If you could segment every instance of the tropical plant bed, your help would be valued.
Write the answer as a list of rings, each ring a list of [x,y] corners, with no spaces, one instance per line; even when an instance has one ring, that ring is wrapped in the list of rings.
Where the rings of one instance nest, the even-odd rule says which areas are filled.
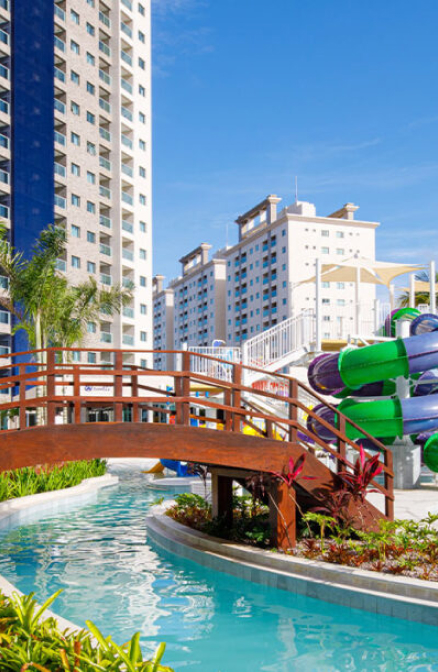
[[[143,656],[139,642],[141,633],[136,633],[130,641],[120,646],[115,643],[111,637],[104,637],[97,627],[91,622],[87,621],[87,629],[75,631],[60,631],[54,617],[45,616],[45,611],[62,591],[58,591],[40,607],[32,594],[25,596],[14,593],[11,597],[7,597],[0,592],[0,667],[1,671],[22,672],[94,672],[98,671],[125,672],[173,672],[171,668],[162,666],[161,662],[165,648],[165,644],[160,644],[152,658],[147,660]]]
[[[106,461],[95,459],[90,461],[84,461],[71,462],[60,465],[48,465],[18,469],[13,471],[7,471],[0,473],[0,502],[21,497],[70,488],[78,485],[86,479],[105,475],[107,471]]]
[[[344,521],[316,512],[308,512],[301,518],[300,531],[296,547],[285,552],[292,556],[394,575],[398,575],[431,581],[438,581],[438,531],[435,527],[438,516],[430,515],[421,521],[403,520],[389,521],[381,519],[378,531],[368,532],[355,530]],[[210,505],[199,495],[184,494],[175,496],[175,503],[165,513],[174,520],[209,535],[236,542],[267,549],[271,548],[268,514],[268,509],[250,496],[233,497],[233,526],[226,525],[222,520],[213,519]]]

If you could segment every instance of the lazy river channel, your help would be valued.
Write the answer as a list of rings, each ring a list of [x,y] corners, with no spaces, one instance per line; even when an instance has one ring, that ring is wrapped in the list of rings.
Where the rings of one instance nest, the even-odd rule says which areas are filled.
[[[438,671],[438,628],[346,608],[255,584],[207,569],[190,561],[182,559],[148,543],[145,518],[148,508],[158,496],[146,487],[145,477],[139,475],[125,478],[116,486],[101,491],[95,503],[0,533],[0,573],[24,592],[35,591],[40,602],[60,588],[65,589],[53,608],[57,613],[82,626],[87,618],[94,621],[105,634],[110,634],[121,644],[137,630],[141,631],[143,650],[153,649],[160,640],[168,643],[164,663],[180,670],[211,672],[365,671],[369,672]]]

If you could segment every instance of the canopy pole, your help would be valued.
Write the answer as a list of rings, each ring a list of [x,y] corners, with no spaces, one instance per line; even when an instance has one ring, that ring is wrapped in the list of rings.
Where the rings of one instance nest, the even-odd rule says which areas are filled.
[[[315,341],[315,346],[316,352],[321,352],[322,348],[321,329],[322,331],[322,308],[321,285],[321,262],[318,257],[315,261],[315,314],[316,318]]]
[[[408,277],[410,278],[409,293],[409,307],[411,308],[415,308],[416,301],[415,298],[415,274],[413,273]]]
[[[390,283],[389,288],[390,307],[391,313],[394,309],[394,285]]]
[[[435,289],[436,281],[436,271],[435,262],[433,259],[430,263],[429,274],[430,289],[429,308],[431,313],[436,314],[436,287]]]
[[[360,285],[361,279],[360,268],[359,265],[356,269],[355,297],[355,331],[357,336],[361,335],[360,334]]]

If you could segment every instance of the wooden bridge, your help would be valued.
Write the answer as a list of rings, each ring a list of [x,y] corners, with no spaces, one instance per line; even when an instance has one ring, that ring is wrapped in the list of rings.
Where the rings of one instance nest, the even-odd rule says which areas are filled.
[[[302,510],[320,505],[330,497],[337,484],[336,472],[354,466],[347,458],[347,447],[358,453],[358,445],[347,438],[347,424],[358,426],[336,410],[337,429],[318,417],[318,422],[332,430],[337,442],[328,444],[307,429],[306,416],[317,417],[311,407],[327,402],[297,380],[281,374],[269,374],[265,389],[255,389],[244,384],[245,372],[253,368],[196,353],[159,351],[161,355],[174,353],[181,363],[178,371],[158,371],[125,363],[135,352],[152,359],[153,351],[93,350],[111,357],[111,363],[90,364],[73,363],[73,353],[80,351],[85,358],[88,349],[46,349],[0,357],[0,412],[4,428],[0,433],[0,471],[35,465],[83,459],[122,457],[154,457],[186,461],[207,465],[212,475],[213,514],[232,519],[232,480],[240,481],[264,474],[268,483],[273,542],[284,548],[296,542],[296,501]],[[351,512],[363,526],[371,526],[382,516],[393,518],[393,487],[392,454],[380,442],[363,432],[375,449],[381,451],[383,457],[384,483],[373,482],[372,487],[382,495],[380,511],[368,502],[361,506],[351,501]],[[312,476],[311,480],[301,478],[290,488],[271,472],[287,472],[290,457],[295,461],[306,453],[303,476]],[[207,374],[193,372],[200,358],[208,361]]]

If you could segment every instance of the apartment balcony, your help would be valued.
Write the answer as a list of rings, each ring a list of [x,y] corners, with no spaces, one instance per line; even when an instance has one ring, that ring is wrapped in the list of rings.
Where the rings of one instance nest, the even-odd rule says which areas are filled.
[[[66,261],[62,259],[58,259],[56,263],[56,270],[63,272],[66,272]]]
[[[134,201],[133,197],[129,194],[123,191],[122,190],[121,195],[122,201],[127,204],[133,207]]]
[[[63,165],[55,161],[54,166],[54,175],[62,178],[66,178],[66,167]]]
[[[102,53],[109,58],[111,58],[111,50],[109,46],[105,43],[101,41],[99,41],[99,49],[101,53]]]
[[[66,145],[66,135],[57,131],[55,131],[54,136],[55,142],[60,145],[65,147]]]
[[[132,289],[134,285],[132,278],[131,278],[127,276],[123,276],[122,279],[122,285],[123,287],[128,289]]]
[[[125,91],[131,95],[132,95],[133,91],[133,88],[131,84],[126,80],[122,78],[121,78],[120,82],[121,84],[121,88]]]
[[[134,336],[127,334],[123,334],[122,339],[122,341],[123,345],[127,345],[133,347],[134,345]]]
[[[122,227],[123,231],[125,231],[133,235],[134,227],[132,223],[127,221],[128,220],[122,220]]]
[[[134,309],[130,307],[124,307],[122,312],[123,316],[130,319],[134,319]]]
[[[59,68],[55,66],[54,71],[54,75],[56,79],[63,83],[67,82],[66,81],[66,76],[64,71],[63,71]],[[0,73],[1,75],[1,70]]]
[[[6,292],[9,288],[9,281],[8,277],[0,275],[0,290],[6,290]]]
[[[60,20],[60,21],[65,22],[65,13],[63,9],[57,5],[55,5],[55,17]]]
[[[103,273],[101,273],[100,276],[100,282],[105,285],[110,286],[112,285],[112,279],[111,275]]]
[[[133,121],[133,115],[132,111],[125,107],[126,106],[121,106],[121,114],[123,118],[131,122]]]
[[[129,38],[132,39],[133,33],[132,35],[132,30],[127,24],[122,21],[120,25],[121,32]]]
[[[102,215],[99,216],[99,221],[100,225],[110,229],[112,228],[112,224],[111,219],[106,216]]]
[[[61,208],[62,209],[66,209],[66,198],[63,197],[56,194],[55,193],[54,200],[55,207]]]
[[[61,113],[59,114],[65,115],[66,111],[66,106],[63,102],[56,98],[54,100],[54,107],[55,111]]]
[[[122,134],[121,137],[121,141],[122,145],[130,149],[134,148],[133,147],[133,143],[132,140],[128,137],[126,135]]]
[[[134,253],[131,251],[125,248],[123,248],[122,251],[122,259],[127,261],[132,262],[134,261]]]
[[[100,341],[104,343],[112,343],[113,341],[113,337],[111,333],[112,332],[105,331],[101,331],[100,336]]]
[[[111,190],[108,188],[103,186],[99,186],[99,195],[104,198],[110,200],[111,200]]]
[[[101,11],[99,11],[99,19],[103,24],[104,25],[109,28],[111,27],[111,21],[108,16]]]
[[[109,172],[111,172],[111,163],[107,158],[106,160],[103,156],[99,156],[99,166],[105,170]]]
[[[131,11],[132,11],[132,2],[129,0],[121,0],[122,4],[126,7]]]
[[[99,134],[102,139],[108,141],[106,142],[111,142],[111,134],[109,131],[102,127],[99,127]]]
[[[102,243],[100,243],[99,248],[101,254],[112,257],[112,252],[111,248],[108,244]]]
[[[65,42],[55,35],[54,40],[54,44],[55,48],[64,53],[65,53],[66,49],[66,47]]]
[[[109,102],[101,98],[99,98],[99,105],[100,109],[107,113],[107,114],[111,114],[111,106]]]
[[[121,172],[131,178],[133,177],[133,168],[130,166],[126,164],[122,164],[121,167]]]
[[[120,57],[121,55],[121,60],[128,65],[132,67],[132,57],[126,52],[122,50],[121,49]]]
[[[103,70],[101,69],[99,69],[99,79],[105,84],[109,86],[111,86],[111,76]]]

